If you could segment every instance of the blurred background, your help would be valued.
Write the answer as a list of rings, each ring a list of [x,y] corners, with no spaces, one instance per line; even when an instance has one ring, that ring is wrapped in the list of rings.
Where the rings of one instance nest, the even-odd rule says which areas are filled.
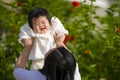
[[[79,65],[79,69],[81,74],[82,80],[120,80],[120,0],[0,0],[0,79],[3,80],[14,80],[13,74],[13,70],[16,59],[22,50],[22,46],[18,43],[18,34],[20,30],[20,27],[27,21],[27,17],[28,13],[32,8],[36,6],[45,8],[50,12],[51,16],[56,16],[60,19],[64,26],[69,32],[69,34],[66,38],[64,42],[69,49],[71,50],[77,61]]]

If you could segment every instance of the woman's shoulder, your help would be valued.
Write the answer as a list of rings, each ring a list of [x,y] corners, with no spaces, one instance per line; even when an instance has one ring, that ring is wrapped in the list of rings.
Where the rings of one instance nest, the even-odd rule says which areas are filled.
[[[46,76],[41,73],[41,72],[33,70],[28,70],[21,68],[15,68],[13,72],[13,74],[16,80],[46,80]]]

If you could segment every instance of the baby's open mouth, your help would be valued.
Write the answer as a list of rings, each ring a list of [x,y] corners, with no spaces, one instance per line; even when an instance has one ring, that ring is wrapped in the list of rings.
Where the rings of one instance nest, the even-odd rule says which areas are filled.
[[[42,28],[39,30],[45,30],[47,28]]]

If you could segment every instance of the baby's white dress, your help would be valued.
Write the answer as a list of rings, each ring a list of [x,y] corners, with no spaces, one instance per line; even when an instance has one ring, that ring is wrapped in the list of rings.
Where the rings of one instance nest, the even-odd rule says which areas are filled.
[[[25,24],[21,27],[18,41],[24,46],[21,41],[23,39],[34,37],[36,37],[35,41],[33,45],[33,48],[31,50],[28,58],[30,59],[28,60],[32,60],[32,62],[31,68],[32,70],[36,70],[43,67],[44,60],[44,56],[46,53],[47,52],[51,49],[55,48],[56,46],[53,35],[55,33],[57,33],[57,37],[62,36],[60,35],[68,34],[68,32],[64,27],[59,19],[55,17],[52,17],[51,20],[51,26],[49,30],[48,29],[47,33],[43,34],[38,34],[34,33],[34,31],[29,27],[28,23]]]

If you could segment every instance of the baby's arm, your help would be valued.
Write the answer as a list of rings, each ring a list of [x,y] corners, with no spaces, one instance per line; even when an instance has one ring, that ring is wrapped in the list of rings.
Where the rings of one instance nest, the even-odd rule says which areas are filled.
[[[22,53],[24,53],[29,54],[29,53],[31,49],[30,47],[31,47],[33,42],[32,41],[31,30],[28,24],[29,23],[27,23],[23,25],[20,29],[19,37],[18,40],[21,45],[22,43],[23,48],[23,52]],[[22,61],[20,64],[26,64],[24,62],[22,63]],[[23,54],[20,55],[22,56]]]
[[[27,39],[22,39],[21,41],[24,46],[26,47],[27,46],[31,46],[32,44],[32,39],[30,38],[25,38]]]
[[[56,17],[52,17],[51,21],[52,23],[52,27],[55,32],[54,36],[56,45],[57,47],[65,45],[63,43],[66,35],[68,35],[68,32],[64,27],[60,20]]]
[[[24,46],[30,46],[32,43],[32,38],[31,40],[32,36],[32,30],[29,26],[28,23],[25,23],[20,29],[19,38],[18,39],[19,43],[23,45]]]

